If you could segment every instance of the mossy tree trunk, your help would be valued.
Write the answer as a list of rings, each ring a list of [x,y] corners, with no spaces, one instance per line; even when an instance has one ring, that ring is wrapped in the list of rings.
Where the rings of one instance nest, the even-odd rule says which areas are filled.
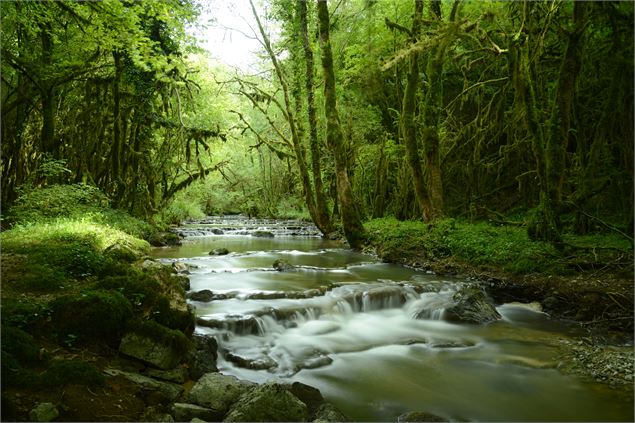
[[[306,161],[306,153],[299,134],[294,108],[290,99],[290,90],[285,75],[272,47],[268,36],[261,22],[252,0],[250,0],[251,9],[257,23],[259,31],[263,39],[263,44],[272,63],[284,97],[284,109],[285,117],[288,123],[292,141],[292,146],[298,167],[306,204],[312,219],[316,225],[323,233],[327,233],[330,228],[321,227],[321,221],[317,217],[315,201],[311,184],[308,168]]]
[[[410,56],[409,63],[409,68],[406,86],[404,91],[403,106],[401,117],[403,135],[406,153],[406,159],[411,171],[415,195],[417,201],[424,221],[429,221],[434,217],[433,209],[423,171],[421,158],[419,153],[419,149],[417,133],[418,126],[416,116],[416,96],[419,86],[419,53],[414,53]],[[416,42],[421,30],[421,23],[423,8],[423,0],[415,0],[415,10],[411,32],[412,43]]]
[[[328,9],[326,0],[318,0],[317,5],[324,85],[325,108],[327,137],[327,144],[334,156],[337,191],[343,228],[346,239],[352,248],[361,248],[366,236],[354,198],[348,174],[347,157],[343,140],[343,134],[337,108],[335,78],[332,52],[329,33],[330,22]]]
[[[309,127],[309,140],[311,155],[311,167],[315,192],[315,212],[319,227],[328,233],[333,230],[333,226],[330,217],[322,178],[320,161],[321,157],[321,147],[318,136],[315,100],[314,73],[314,62],[313,53],[310,40],[308,34],[307,9],[307,1],[297,1],[297,14],[299,22],[299,30],[302,42],[305,62],[305,83],[307,106],[307,112]]]

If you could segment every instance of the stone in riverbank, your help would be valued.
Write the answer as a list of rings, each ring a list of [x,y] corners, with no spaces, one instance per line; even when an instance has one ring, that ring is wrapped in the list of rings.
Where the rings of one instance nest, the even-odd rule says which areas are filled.
[[[452,322],[469,323],[474,323],[478,324],[491,322],[500,319],[501,317],[497,310],[482,290],[474,287],[467,287],[456,292],[453,297],[454,305],[445,309],[444,315],[444,319]]]
[[[130,332],[122,338],[119,351],[129,356],[136,358],[160,368],[160,369],[167,370],[174,368],[178,363],[180,359],[179,352],[173,346],[135,332]]]
[[[40,403],[34,408],[30,411],[29,415],[30,419],[34,422],[48,422],[52,421],[59,416],[59,412],[55,406],[51,403]]]
[[[273,233],[269,231],[258,230],[253,232],[252,232],[251,236],[256,237],[260,237],[271,238],[275,237]]]
[[[250,382],[242,381],[232,376],[228,376],[217,373],[207,373],[200,378],[192,388],[189,395],[189,401],[197,405],[211,409],[218,413],[224,414],[234,402],[254,384]]]
[[[127,372],[112,368],[107,368],[103,372],[110,376],[116,377],[120,376],[140,386],[147,391],[155,391],[162,395],[167,401],[173,401],[177,399],[183,390],[182,386],[172,383],[159,381],[150,377],[131,372]]]
[[[223,418],[223,414],[209,408],[199,406],[194,404],[184,403],[174,403],[171,408],[171,413],[176,421],[181,422],[191,421],[195,418],[210,422],[221,421]]]
[[[208,255],[219,256],[225,255],[229,254],[229,250],[226,248],[216,248],[218,249],[211,250]]]
[[[226,416],[224,421],[231,422],[236,422],[249,421],[254,422],[271,421],[269,422],[278,421],[282,422],[289,421],[306,421],[309,417],[307,406],[288,390],[287,386],[275,383],[267,383],[249,390],[239,397]]]
[[[399,423],[404,422],[447,422],[448,419],[429,413],[425,412],[408,412],[398,416],[397,420]]]

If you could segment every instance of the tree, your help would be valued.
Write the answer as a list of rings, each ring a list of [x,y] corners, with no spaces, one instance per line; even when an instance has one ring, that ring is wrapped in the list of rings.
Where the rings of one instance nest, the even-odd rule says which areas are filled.
[[[342,132],[337,107],[334,66],[329,34],[330,19],[326,0],[318,0],[317,5],[324,84],[325,111],[326,117],[327,145],[330,149],[334,157],[338,200],[340,205],[343,230],[346,238],[352,248],[361,248],[365,238],[365,230],[362,224],[352,190],[348,174],[348,167],[346,161],[346,152],[344,148]]]

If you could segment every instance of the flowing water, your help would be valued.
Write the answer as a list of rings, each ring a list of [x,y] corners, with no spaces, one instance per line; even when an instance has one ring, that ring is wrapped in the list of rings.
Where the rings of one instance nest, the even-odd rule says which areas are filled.
[[[190,266],[191,291],[211,290],[212,302],[190,301],[196,308],[198,319],[197,332],[216,337],[219,344],[219,368],[221,372],[257,382],[273,380],[302,382],[319,388],[325,397],[355,421],[396,421],[397,416],[408,411],[423,411],[454,420],[489,421],[633,421],[632,401],[625,400],[603,385],[586,383],[558,372],[555,358],[563,345],[578,342],[577,335],[569,325],[551,319],[534,304],[504,304],[496,307],[503,319],[487,325],[457,324],[443,321],[443,309],[452,303],[453,292],[472,281],[440,277],[423,271],[380,262],[375,257],[350,251],[336,242],[323,240],[312,225],[290,221],[249,220],[243,217],[224,217],[185,225],[178,230],[187,237],[182,246],[156,249],[153,255],[165,261],[183,261]],[[290,265],[285,271],[277,271],[271,265],[280,258]],[[226,247],[230,254],[210,257],[208,251]],[[273,237],[252,236],[258,230],[270,231]]]

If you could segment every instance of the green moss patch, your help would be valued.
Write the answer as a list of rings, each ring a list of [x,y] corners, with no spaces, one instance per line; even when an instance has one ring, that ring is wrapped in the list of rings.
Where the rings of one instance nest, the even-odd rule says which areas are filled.
[[[78,384],[92,386],[100,386],[104,384],[105,378],[96,367],[86,362],[73,360],[54,360],[46,371],[41,376],[41,383],[46,386],[55,387],[71,384]]]
[[[130,328],[136,334],[150,338],[162,343],[168,345],[180,354],[185,355],[190,349],[192,345],[188,338],[180,331],[170,329],[152,320],[138,320],[131,323]]]
[[[70,335],[76,337],[80,341],[92,340],[114,345],[119,341],[126,327],[127,322],[133,317],[133,310],[129,301],[120,292],[101,290],[91,290],[77,296],[71,295],[58,298],[51,304],[53,321],[56,330],[59,336],[64,339]]]

